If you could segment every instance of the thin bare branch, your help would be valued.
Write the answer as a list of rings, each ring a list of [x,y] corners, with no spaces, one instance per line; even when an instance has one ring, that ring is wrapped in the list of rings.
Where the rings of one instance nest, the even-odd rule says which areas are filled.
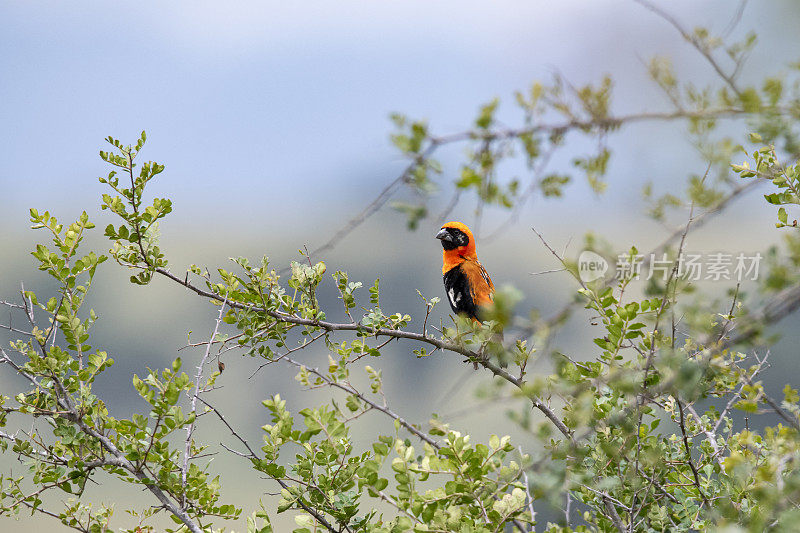
[[[693,459],[685,425],[685,417],[683,404],[680,400],[676,398],[679,414],[678,420],[681,432],[686,458],[692,472],[694,479],[694,483],[703,502],[706,507],[710,508],[709,502],[702,488],[699,476],[699,473]]]
[[[632,0],[643,6],[671,24],[681,35],[690,44],[703,56],[716,72],[726,83],[737,96],[741,97],[742,94],[735,81],[734,73],[727,73],[717,61],[714,57],[711,49],[693,35],[673,16],[658,6],[647,0]]]
[[[603,494],[602,498],[610,519],[611,519],[614,525],[620,533],[625,533],[625,528],[623,523],[617,511],[615,506],[608,495]]]
[[[214,407],[204,399],[198,397],[198,400],[212,410],[229,430],[233,436],[243,444],[248,451],[247,454],[233,450],[221,442],[221,446],[230,452],[242,457],[256,460],[260,460],[259,456],[256,454],[247,442],[228,422],[219,410]],[[298,498],[296,502],[301,508],[312,516],[330,533],[339,533],[342,531],[338,530],[333,526],[317,511],[303,502],[302,498]],[[270,478],[275,480],[283,489],[289,489],[288,483],[279,478]],[[344,530],[350,531],[350,529],[343,525]]]
[[[200,385],[202,380],[205,364],[209,357],[212,345],[217,335],[227,301],[227,297],[223,301],[218,314],[212,334],[206,346],[205,352],[198,365],[193,390],[191,396],[191,414],[197,415],[197,402],[200,391]],[[186,434],[183,458],[183,463],[181,469],[181,486],[185,489],[181,497],[181,505],[185,508],[186,501],[185,490],[190,457],[191,453],[192,437],[196,423],[196,418],[186,427]]]

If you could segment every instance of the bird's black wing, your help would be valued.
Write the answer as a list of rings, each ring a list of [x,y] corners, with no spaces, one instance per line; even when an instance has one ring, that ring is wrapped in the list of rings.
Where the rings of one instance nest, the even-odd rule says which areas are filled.
[[[474,301],[472,290],[467,277],[459,265],[453,268],[444,274],[444,284],[448,300],[453,311],[456,313],[466,314],[470,318],[477,319],[477,307]]]

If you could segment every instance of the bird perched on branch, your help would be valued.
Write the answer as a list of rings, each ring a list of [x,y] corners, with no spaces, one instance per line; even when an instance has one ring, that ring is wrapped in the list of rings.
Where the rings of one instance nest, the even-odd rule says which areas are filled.
[[[443,263],[442,270],[447,297],[451,307],[455,313],[466,315],[474,321],[480,322],[483,309],[493,302],[494,286],[490,276],[483,266],[478,261],[474,236],[468,227],[462,223],[456,221],[445,223],[435,237],[441,241],[443,249]]]

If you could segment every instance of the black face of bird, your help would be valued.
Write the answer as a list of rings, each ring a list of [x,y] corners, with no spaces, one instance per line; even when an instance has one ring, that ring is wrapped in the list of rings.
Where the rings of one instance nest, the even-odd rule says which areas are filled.
[[[436,238],[441,240],[443,248],[446,250],[451,250],[460,247],[465,246],[470,242],[468,237],[462,230],[455,228],[443,228],[437,233]]]

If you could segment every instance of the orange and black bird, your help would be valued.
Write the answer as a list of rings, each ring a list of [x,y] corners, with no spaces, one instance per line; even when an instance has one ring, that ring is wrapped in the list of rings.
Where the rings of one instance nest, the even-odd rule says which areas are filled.
[[[475,239],[467,226],[459,222],[448,222],[442,226],[435,238],[440,239],[443,247],[443,265],[442,270],[445,288],[449,303],[455,313],[463,314],[476,321],[481,321],[482,309],[493,302],[494,288],[493,282],[485,269],[479,262],[477,257]]]

